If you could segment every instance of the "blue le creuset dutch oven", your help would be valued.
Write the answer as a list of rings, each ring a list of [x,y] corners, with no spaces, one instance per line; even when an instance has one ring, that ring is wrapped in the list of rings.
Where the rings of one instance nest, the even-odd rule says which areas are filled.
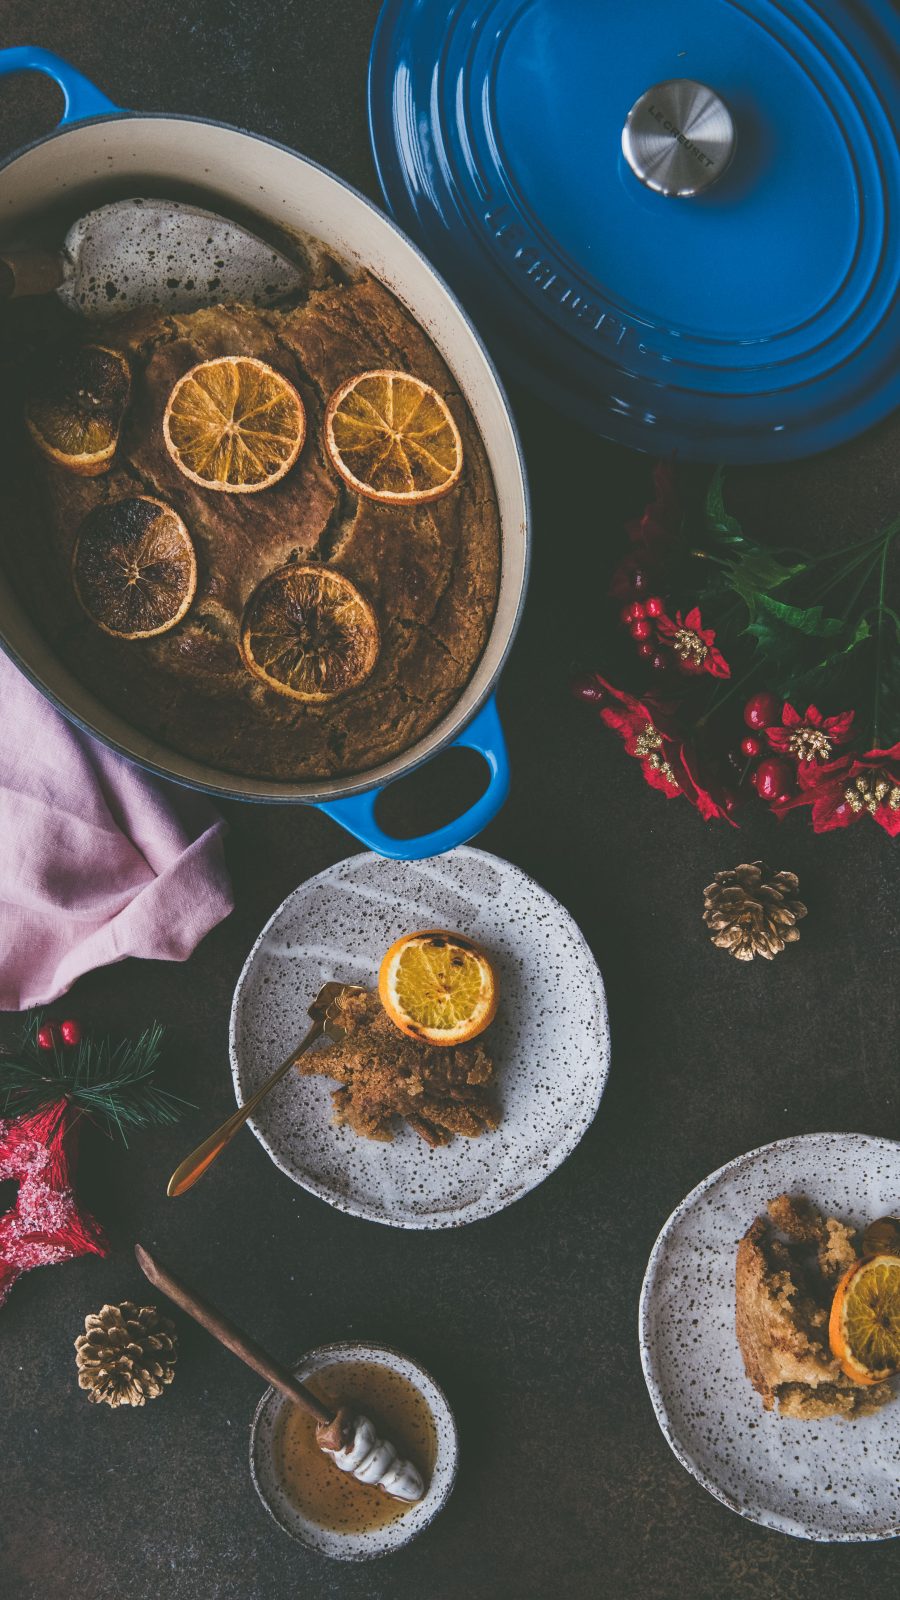
[[[24,243],[48,212],[63,209],[71,220],[115,194],[164,193],[169,183],[176,199],[187,191],[212,210],[252,212],[271,225],[318,237],[339,258],[375,274],[394,292],[427,331],[455,375],[483,437],[497,493],[502,535],[501,582],[495,620],[483,655],[459,702],[413,747],[375,769],[335,781],[281,782],[237,777],[184,757],[137,731],[91,696],[53,655],[52,642],[39,636],[0,569],[0,645],[68,718],[142,766],[172,780],[227,798],[317,805],[372,850],[397,859],[415,859],[443,852],[478,834],[497,812],[509,791],[509,765],[493,692],[522,614],[528,569],[529,509],[524,462],[508,402],[479,337],[451,291],[401,230],[355,190],[316,164],[277,143],[222,124],[188,117],[125,112],[65,61],[39,48],[18,47],[0,51],[0,76],[29,71],[47,73],[63,90],[64,112],[54,132],[6,158],[0,167],[0,235],[7,244]],[[488,769],[488,785],[478,801],[450,824],[414,839],[394,839],[379,826],[374,812],[378,796],[386,786],[451,744],[480,753]]]
[[[900,400],[900,14],[895,0],[414,0],[385,0],[369,61],[370,133],[383,192],[394,217],[420,242],[475,314],[503,363],[553,402],[609,438],[639,449],[711,461],[782,461],[837,445],[884,417]]]

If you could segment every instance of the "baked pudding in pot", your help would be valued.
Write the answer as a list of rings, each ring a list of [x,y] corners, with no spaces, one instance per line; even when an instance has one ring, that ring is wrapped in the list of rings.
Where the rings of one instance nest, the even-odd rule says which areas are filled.
[[[30,614],[71,671],[108,706],[173,749],[230,773],[281,780],[327,778],[364,771],[408,749],[451,709],[474,672],[490,633],[500,578],[499,520],[490,470],[480,436],[448,370],[422,329],[378,281],[331,267],[317,272],[301,302],[274,311],[222,306],[190,313],[140,312],[94,329],[54,312],[12,321],[13,370],[23,381],[4,385],[9,412],[2,430],[7,517],[1,557]],[[73,441],[59,440],[46,380],[86,351],[108,385],[90,422]],[[95,403],[89,384],[81,384],[81,406]],[[229,413],[217,439],[215,418]]]

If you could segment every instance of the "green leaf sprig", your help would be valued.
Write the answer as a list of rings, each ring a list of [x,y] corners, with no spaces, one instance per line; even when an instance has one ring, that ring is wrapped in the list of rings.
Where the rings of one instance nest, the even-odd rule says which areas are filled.
[[[155,1022],[133,1040],[112,1041],[85,1036],[73,1047],[56,1042],[52,1049],[39,1049],[36,1038],[44,1020],[39,1012],[28,1020],[17,1050],[0,1058],[0,1117],[31,1116],[58,1104],[61,1119],[69,1108],[100,1123],[110,1133],[117,1132],[127,1147],[129,1131],[176,1122],[189,1103],[153,1081],[165,1038],[163,1026]]]
[[[751,679],[765,678],[766,686],[791,702],[820,700],[833,710],[854,708],[873,748],[900,741],[900,617],[887,603],[888,562],[900,525],[900,518],[873,535],[833,551],[814,555],[804,550],[765,547],[748,535],[725,505],[723,468],[718,468],[711,480],[704,507],[704,534],[690,555],[710,565],[711,573],[699,595],[700,606],[709,611],[727,656],[738,669],[716,696],[700,723],[704,723]],[[755,647],[752,653],[742,649],[743,640]]]

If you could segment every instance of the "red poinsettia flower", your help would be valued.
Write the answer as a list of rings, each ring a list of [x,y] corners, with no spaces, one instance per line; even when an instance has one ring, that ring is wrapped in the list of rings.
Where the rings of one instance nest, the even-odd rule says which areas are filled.
[[[868,815],[893,838],[900,834],[900,742],[888,749],[873,749],[861,756],[847,754],[829,763],[806,763],[798,767],[798,794],[790,800],[773,808],[779,815],[799,806],[811,806],[813,831],[821,833],[846,827]]]
[[[659,584],[678,545],[681,515],[676,492],[674,466],[672,460],[660,460],[654,467],[655,496],[640,515],[625,526],[629,549],[611,577],[609,592],[616,599],[633,599],[636,593],[635,576],[639,575],[648,593]]]
[[[615,687],[598,674],[589,679],[580,681],[575,690],[580,697],[596,704],[601,721],[622,737],[627,753],[640,760],[644,779],[670,799],[682,794],[706,819],[721,818],[731,821],[726,808],[726,792],[714,793],[714,787],[700,778],[700,763],[696,751],[682,739],[675,726],[673,706],[648,697],[643,702]]]
[[[693,674],[706,672],[717,678],[730,678],[730,667],[715,645],[715,630],[703,629],[700,609],[694,606],[684,618],[678,610],[674,620],[663,613],[656,620],[659,638],[672,647],[682,671]]]
[[[602,697],[597,707],[600,720],[622,738],[628,754],[640,760],[644,777],[649,784],[671,798],[683,792],[675,770],[669,758],[678,754],[678,746],[671,733],[671,709],[651,700],[648,695],[646,703],[617,688],[598,675],[595,680]]]
[[[849,740],[855,712],[849,711],[827,718],[813,705],[808,706],[803,717],[790,703],[785,703],[782,714],[782,726],[766,728],[766,736],[769,743],[777,751],[793,756],[799,763],[827,763],[833,759],[834,751]]]

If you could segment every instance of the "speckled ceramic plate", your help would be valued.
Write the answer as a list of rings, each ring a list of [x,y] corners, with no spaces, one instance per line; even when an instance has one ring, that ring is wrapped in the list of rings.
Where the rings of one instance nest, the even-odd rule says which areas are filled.
[[[500,975],[500,1007],[488,1038],[496,1062],[503,1119],[498,1129],[475,1140],[457,1136],[448,1147],[432,1150],[404,1124],[391,1144],[372,1142],[331,1124],[331,1082],[290,1073],[265,1100],[251,1126],[280,1169],[327,1202],[360,1217],[408,1228],[450,1227],[491,1215],[533,1188],[572,1152],[597,1111],[608,1072],[609,1042],[605,994],[599,971],[584,938],[566,911],[521,870],[484,851],[467,847],[420,862],[391,861],[369,853],[354,855],[304,883],[287,898],[257,939],[237,984],[231,1015],[230,1046],[236,1094],[242,1102],[286,1055],[308,1028],[307,1006],[327,979],[374,986],[382,956],[397,936],[436,925],[464,932],[486,947]]]
[[[277,1391],[270,1387],[261,1398],[251,1426],[250,1463],[253,1482],[265,1506],[282,1529],[312,1549],[337,1560],[362,1561],[385,1555],[408,1543],[427,1527],[445,1504],[454,1486],[458,1457],[458,1435],[452,1411],[442,1389],[422,1366],[389,1347],[353,1342],[324,1345],[307,1353],[293,1371],[304,1382],[323,1368],[360,1361],[386,1367],[406,1378],[418,1391],[426,1403],[434,1427],[435,1459],[425,1496],[399,1519],[381,1528],[359,1533],[345,1533],[324,1528],[300,1510],[285,1488],[279,1466],[277,1438],[279,1420],[285,1406],[291,1404]]]
[[[737,1158],[700,1183],[671,1215],[654,1246],[645,1277],[640,1306],[640,1345],[645,1376],[659,1424],[675,1455],[710,1493],[740,1515],[793,1536],[830,1543],[886,1539],[900,1535],[900,1397],[874,1415],[849,1421],[837,1418],[808,1424],[766,1412],[746,1377],[734,1329],[734,1274],[737,1243],[750,1224],[780,1192],[805,1193],[822,1210],[858,1226],[900,1208],[900,1143],[856,1134],[817,1134],[781,1140]]]

